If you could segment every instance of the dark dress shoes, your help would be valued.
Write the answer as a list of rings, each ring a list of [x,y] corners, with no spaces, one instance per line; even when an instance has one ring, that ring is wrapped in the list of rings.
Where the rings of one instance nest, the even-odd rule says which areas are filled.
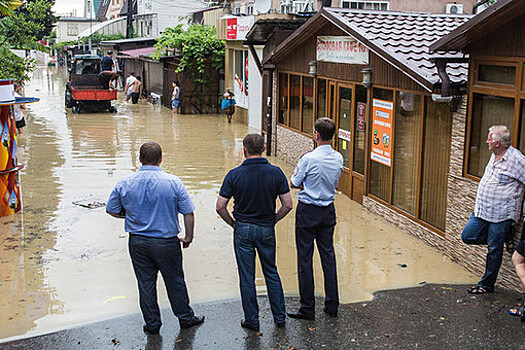
[[[246,320],[242,320],[241,323],[241,327],[249,329],[256,332],[259,332],[259,325],[254,325],[245,321]]]
[[[278,328],[282,328],[285,327],[286,323],[287,322],[284,321],[280,322],[275,322],[275,323]]]
[[[325,308],[324,311],[328,316],[333,317],[338,317],[338,312],[336,311],[331,311]]]
[[[145,333],[149,335],[155,335],[159,334],[159,329],[152,329],[150,328],[146,325],[144,325],[143,328],[144,333]]]
[[[179,321],[181,329],[187,329],[200,324],[204,323],[205,317],[206,316],[194,316],[192,320],[188,321]]]
[[[292,318],[296,319],[313,320],[315,319],[315,315],[314,314],[310,315],[302,313],[301,311],[296,311],[298,312],[288,312],[287,315]]]

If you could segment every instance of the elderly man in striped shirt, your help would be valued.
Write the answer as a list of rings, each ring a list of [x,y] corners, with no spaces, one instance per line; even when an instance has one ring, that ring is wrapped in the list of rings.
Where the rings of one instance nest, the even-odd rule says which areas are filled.
[[[485,273],[477,285],[469,288],[468,292],[472,294],[483,294],[493,292],[499,269],[501,265],[505,240],[510,237],[512,223],[518,221],[521,213],[525,183],[525,156],[518,150],[511,146],[511,138],[509,130],[506,126],[499,125],[490,127],[487,141],[488,147],[492,154],[478,187],[474,212],[470,217],[462,233],[462,241],[467,244],[487,244],[488,249]]]

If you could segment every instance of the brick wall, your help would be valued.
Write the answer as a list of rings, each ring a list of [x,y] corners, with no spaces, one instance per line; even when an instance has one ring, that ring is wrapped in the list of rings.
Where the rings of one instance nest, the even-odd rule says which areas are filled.
[[[276,130],[277,132],[276,153],[276,157],[291,165],[295,166],[302,155],[307,152],[313,150],[314,142],[311,138],[289,129],[278,125]]]

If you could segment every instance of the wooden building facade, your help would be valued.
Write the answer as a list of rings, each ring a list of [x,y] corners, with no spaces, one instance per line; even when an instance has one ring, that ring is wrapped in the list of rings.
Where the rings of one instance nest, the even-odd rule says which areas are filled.
[[[336,122],[337,130],[333,145],[344,157],[344,169],[338,189],[354,200],[369,207],[378,205],[396,213],[440,236],[444,236],[445,228],[447,189],[447,175],[449,163],[452,116],[449,103],[434,101],[431,94],[439,94],[441,85],[435,66],[425,52],[432,41],[438,39],[444,28],[454,28],[468,20],[468,16],[453,16],[336,9],[323,9],[278,47],[265,65],[275,64],[274,80],[275,102],[273,107],[275,135],[273,142],[276,155],[294,164],[304,152],[313,149],[313,123],[319,117],[330,117]],[[339,63],[319,58],[319,45],[345,45],[345,43],[366,55],[366,63]],[[452,81],[457,88],[466,82],[466,65],[459,64],[454,70]],[[392,42],[403,28],[412,28],[412,32],[403,34],[405,39],[397,44]],[[363,71],[366,67],[372,74],[372,84],[363,83]],[[311,72],[315,65],[315,76]],[[319,40],[329,40],[326,44]]]
[[[457,115],[453,122],[452,137],[453,158],[448,177],[449,188],[447,214],[447,234],[457,233],[473,211],[478,184],[491,154],[485,143],[489,127],[493,125],[506,125],[511,132],[511,142],[514,147],[525,153],[525,26],[525,7],[522,0],[500,0],[489,8],[449,34],[431,45],[430,49],[434,52],[454,52],[459,51],[465,54],[469,63],[468,103],[464,114]],[[464,264],[472,271],[479,274],[483,272],[486,252],[486,247],[467,246],[463,245],[460,252],[456,252],[456,259]],[[516,276],[509,255],[505,254],[499,276],[499,282],[504,286],[521,290],[521,284]],[[515,233],[515,239],[519,238],[519,227]]]

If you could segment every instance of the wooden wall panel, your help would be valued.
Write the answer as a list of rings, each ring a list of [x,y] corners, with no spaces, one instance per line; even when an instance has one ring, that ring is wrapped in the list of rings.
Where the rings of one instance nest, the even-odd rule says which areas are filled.
[[[524,15],[502,26],[498,27],[492,32],[487,34],[483,39],[476,42],[469,46],[466,51],[470,53],[472,58],[479,55],[517,57],[525,57],[525,26],[523,25]]]

